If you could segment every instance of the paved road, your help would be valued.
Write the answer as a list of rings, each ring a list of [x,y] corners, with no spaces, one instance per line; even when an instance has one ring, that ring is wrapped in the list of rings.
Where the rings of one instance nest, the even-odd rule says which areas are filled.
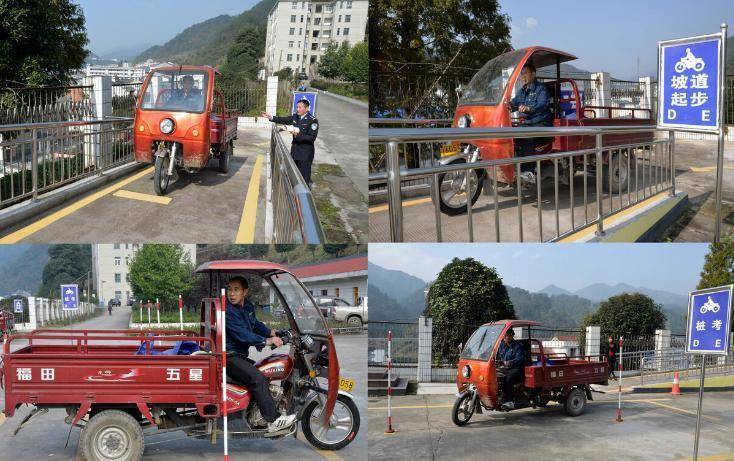
[[[561,405],[553,404],[544,409],[526,409],[513,412],[476,415],[467,426],[460,428],[452,424],[450,417],[454,396],[409,396],[393,398],[393,418],[396,434],[385,436],[386,398],[370,398],[370,456],[382,460],[419,459],[444,460],[473,460],[496,459],[546,460],[551,459],[578,460],[677,460],[690,459],[693,449],[697,395],[674,396],[649,394],[623,396],[623,422],[616,424],[616,395],[595,394],[585,413],[575,418],[566,416]],[[734,392],[712,393],[705,395],[699,461],[734,460]]]
[[[222,174],[209,167],[196,174],[181,173],[181,179],[171,185],[163,204],[153,190],[153,168],[149,167],[74,201],[13,229],[4,230],[0,237],[1,243],[31,242],[56,243],[123,242],[138,243],[163,242],[232,243],[240,231],[249,230],[253,242],[264,243],[265,196],[266,180],[264,156],[270,145],[270,131],[266,129],[240,129],[228,174]],[[254,177],[258,182],[250,189],[250,182]],[[262,174],[252,176],[256,170]]]
[[[338,99],[326,93],[320,93],[318,97],[318,118],[320,125],[319,136],[324,142],[338,164],[352,181],[355,187],[366,198],[368,194],[368,151],[367,142],[368,112],[366,108]],[[319,150],[317,145],[316,160],[318,162]]]
[[[366,335],[354,336],[338,336],[336,342],[343,376],[356,379],[355,399],[361,414],[362,426],[355,440],[346,448],[337,452],[323,452],[315,450],[301,435],[298,439],[289,438],[278,441],[257,440],[233,441],[229,443],[231,459],[270,460],[275,458],[319,461],[325,459],[331,461],[367,459]],[[53,410],[34,419],[15,437],[11,436],[13,430],[30,409],[20,408],[12,419],[0,418],[0,459],[10,459],[19,461],[47,459],[77,461],[78,457],[77,450],[79,430],[73,429],[68,448],[64,447],[69,428],[63,423],[64,410]],[[174,458],[181,461],[194,460],[222,460],[222,442],[212,445],[206,441],[189,440],[181,431],[164,434],[147,436],[144,459],[152,461],[167,461]],[[123,308],[113,310],[113,316],[105,315],[69,327],[77,328],[114,329],[127,327],[131,310]],[[4,394],[0,393],[0,400],[4,400]]]

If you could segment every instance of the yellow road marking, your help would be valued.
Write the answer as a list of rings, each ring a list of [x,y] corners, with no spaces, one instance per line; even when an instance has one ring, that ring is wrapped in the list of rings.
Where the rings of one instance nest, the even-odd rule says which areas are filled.
[[[112,194],[117,197],[127,198],[155,203],[166,205],[171,202],[172,198],[168,197],[161,196],[149,194],[134,192],[126,190],[119,190]]]
[[[134,175],[118,182],[71,204],[62,209],[51,214],[27,226],[4,237],[0,238],[0,244],[7,244],[16,243],[43,229],[48,226],[97,200],[102,197],[111,193],[153,172],[154,168],[150,167]]]
[[[414,405],[392,406],[391,409],[415,409],[438,408],[452,408],[454,404],[447,404],[443,405]],[[668,398],[661,398],[659,399],[624,399],[623,402],[647,402],[651,403],[659,401],[668,401],[672,399]],[[368,407],[368,411],[379,410],[387,410],[387,407]],[[586,403],[612,403],[616,404],[617,400],[613,401],[590,401]]]
[[[5,418],[4,414],[0,413],[0,426],[4,424],[6,421],[6,416]]]
[[[726,453],[721,453],[713,455],[703,456],[698,456],[698,461],[729,461],[734,460],[734,452],[728,452]],[[693,458],[681,458],[674,461],[689,461]]]
[[[716,167],[715,166],[699,167],[692,167],[694,166],[690,167],[690,171],[696,173],[708,172],[715,171]],[[723,169],[734,170],[734,166],[725,165]]]
[[[641,400],[641,401],[652,404],[678,412],[686,414],[693,416],[697,416],[697,413],[692,411],[687,410],[670,405],[664,404],[651,399]],[[716,422],[721,421],[720,418],[712,417],[713,416],[702,415],[702,418],[708,419],[708,420]]]
[[[329,450],[322,450],[315,447],[302,438],[303,437],[300,432],[297,439],[302,443],[313,450],[317,453],[323,458],[327,461],[344,461],[344,459],[338,455],[333,451]]]
[[[402,206],[405,207],[413,206],[425,203],[431,202],[433,200],[430,198],[422,198],[419,199],[402,202]],[[388,210],[388,204],[383,204],[385,205],[381,205],[369,208],[369,213],[373,213],[380,212]]]
[[[262,164],[264,159],[264,155],[258,155],[254,167],[249,184],[240,223],[236,237],[234,242],[239,244],[246,243],[253,243],[256,223],[256,219],[258,204]]]
[[[650,197],[638,203],[627,209],[603,219],[603,225],[604,229],[608,229],[624,219],[626,217],[638,211],[642,208],[648,206],[653,202],[658,200],[661,197],[669,194],[669,191],[664,191]],[[592,225],[578,232],[557,241],[562,243],[575,242],[583,239],[596,231],[596,225]]]

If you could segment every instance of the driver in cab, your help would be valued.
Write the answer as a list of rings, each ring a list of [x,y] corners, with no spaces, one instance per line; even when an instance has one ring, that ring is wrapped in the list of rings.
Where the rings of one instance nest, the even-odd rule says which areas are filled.
[[[227,286],[226,324],[227,350],[235,353],[227,357],[227,375],[249,389],[253,396],[263,416],[268,421],[268,433],[279,432],[292,426],[296,420],[296,415],[280,415],[269,389],[269,383],[263,374],[254,366],[254,362],[248,358],[250,346],[272,345],[278,347],[283,345],[283,341],[276,335],[276,331],[269,328],[256,318],[254,304],[247,299],[249,288],[247,280],[241,276],[235,276],[229,279]]]
[[[498,357],[501,365],[505,368],[505,372],[502,385],[503,402],[500,403],[502,407],[509,410],[514,409],[514,385],[522,380],[524,371],[525,353],[521,343],[514,340],[514,333],[513,329],[509,329],[505,335],[498,351]]]
[[[199,89],[195,88],[195,84],[193,76],[189,75],[184,75],[181,80],[182,86],[177,92],[175,100],[177,104],[181,105],[188,109],[199,109],[203,98],[202,91]]]
[[[536,78],[536,67],[528,62],[521,71],[520,79],[523,85],[517,92],[516,96],[510,101],[510,109],[519,113],[521,127],[548,127],[553,126],[553,117],[550,106],[550,97],[547,87]],[[536,154],[536,149],[548,143],[553,138],[515,138],[515,142],[518,147],[520,157]],[[521,174],[521,178],[531,183],[535,183],[535,175],[530,171],[526,171]],[[524,163],[523,167],[533,167],[532,163]]]

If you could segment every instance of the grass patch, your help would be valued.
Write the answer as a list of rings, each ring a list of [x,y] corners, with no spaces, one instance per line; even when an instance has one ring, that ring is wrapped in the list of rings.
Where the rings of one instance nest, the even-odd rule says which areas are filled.
[[[363,83],[335,82],[328,82],[315,80],[308,83],[311,87],[348,97],[365,102],[369,102],[367,87],[367,85]]]
[[[707,387],[723,387],[734,386],[734,375],[727,376],[707,376],[703,384]],[[699,378],[692,379],[678,382],[681,387],[698,387],[700,382]],[[643,386],[647,388],[672,388],[672,382],[660,383]]]

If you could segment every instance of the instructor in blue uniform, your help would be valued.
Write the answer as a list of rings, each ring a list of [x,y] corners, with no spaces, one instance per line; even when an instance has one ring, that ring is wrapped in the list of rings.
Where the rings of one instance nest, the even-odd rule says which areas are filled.
[[[261,116],[265,117],[272,122],[287,125],[292,125],[294,128],[291,132],[293,139],[291,147],[291,155],[304,180],[310,187],[311,183],[311,167],[313,162],[315,150],[314,143],[318,133],[319,124],[317,119],[311,115],[309,111],[310,103],[305,98],[297,103],[296,113],[287,117],[282,117],[274,116],[266,112],[261,112]]]

